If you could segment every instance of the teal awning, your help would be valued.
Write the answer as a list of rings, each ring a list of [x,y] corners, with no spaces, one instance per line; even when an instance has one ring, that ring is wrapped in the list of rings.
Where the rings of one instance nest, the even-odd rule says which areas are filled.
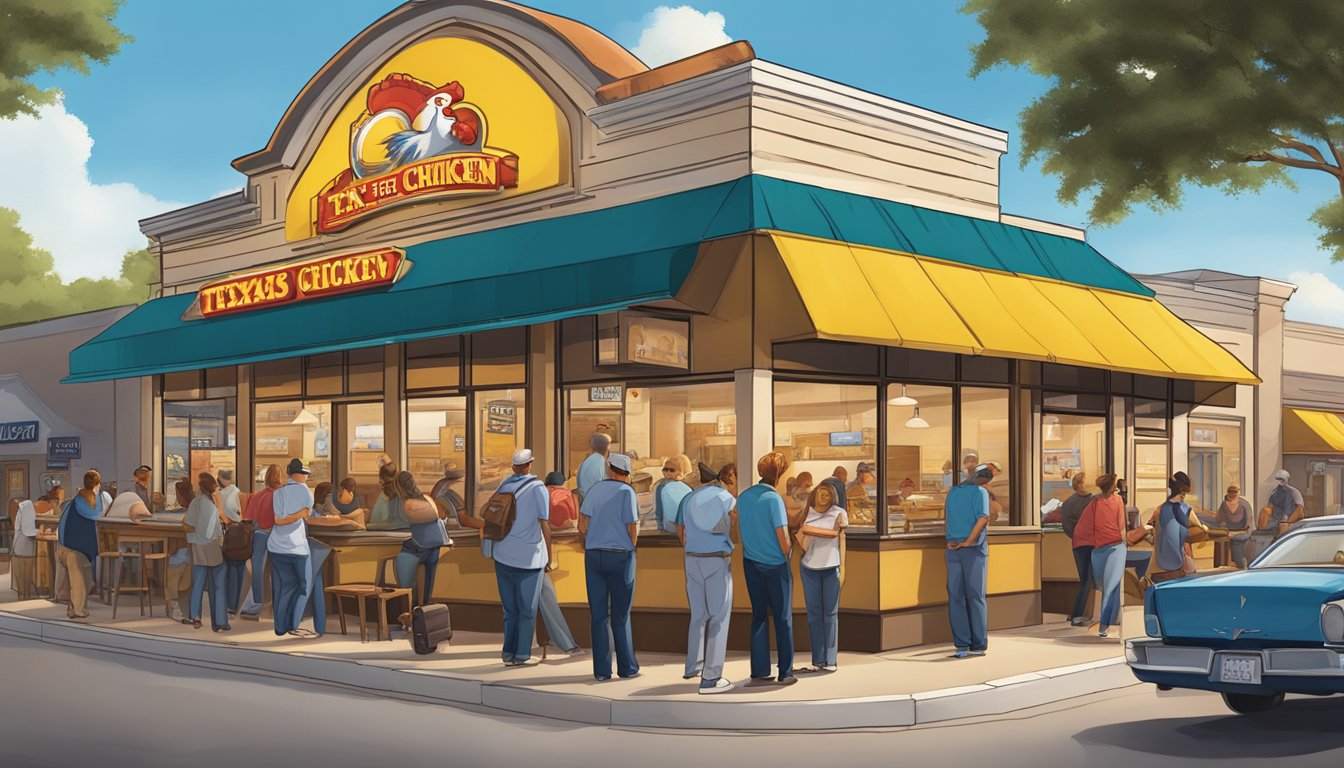
[[[776,230],[924,255],[972,265],[1150,296],[1151,292],[1084,242],[1007,225],[761,176],[751,177],[644,201],[419,244],[405,249],[414,266],[402,280],[388,288],[208,319],[181,320],[196,295],[171,296],[150,301],[71,353],[69,382],[87,382],[255,362],[543,322],[610,311],[674,297],[693,266],[701,241],[759,230]]]

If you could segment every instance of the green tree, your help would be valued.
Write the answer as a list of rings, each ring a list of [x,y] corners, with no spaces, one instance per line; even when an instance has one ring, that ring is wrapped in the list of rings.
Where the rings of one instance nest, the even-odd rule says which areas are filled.
[[[0,264],[5,266],[0,272],[0,326],[24,323],[115,306],[143,303],[149,296],[149,283],[157,281],[158,263],[148,250],[130,251],[123,258],[119,278],[80,278],[65,284],[54,271],[51,253],[34,247],[30,236],[20,228],[18,214],[10,209],[0,208]]]
[[[41,89],[30,81],[39,71],[49,73],[68,68],[87,75],[90,62],[106,63],[129,38],[111,22],[122,4],[121,0],[0,0],[0,119],[22,113],[35,114],[38,106],[51,103],[59,97],[57,89]]]
[[[1344,3],[1337,0],[1295,0],[1291,2],[1237,0],[967,0],[962,12],[975,15],[988,36],[974,48],[974,76],[1001,65],[1020,66],[1051,80],[1049,89],[1021,112],[1022,165],[1041,159],[1045,170],[1060,179],[1059,200],[1073,205],[1085,194],[1091,198],[1090,218],[1100,226],[1121,220],[1139,203],[1162,211],[1179,207],[1184,184],[1220,188],[1233,194],[1275,183],[1293,186],[1288,171],[1326,173],[1339,185],[1341,196],[1326,201],[1310,218],[1321,228],[1320,240],[1336,261],[1344,260]]]

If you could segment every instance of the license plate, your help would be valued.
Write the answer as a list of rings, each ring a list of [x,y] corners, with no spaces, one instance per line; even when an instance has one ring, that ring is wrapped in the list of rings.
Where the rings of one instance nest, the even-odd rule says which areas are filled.
[[[1222,656],[1220,662],[1219,681],[1225,683],[1257,685],[1261,683],[1261,661],[1260,657],[1244,656]]]

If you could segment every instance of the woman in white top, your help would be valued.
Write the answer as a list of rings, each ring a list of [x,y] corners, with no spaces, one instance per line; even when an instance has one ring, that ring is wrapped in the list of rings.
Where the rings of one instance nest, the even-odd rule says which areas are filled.
[[[222,547],[224,518],[215,504],[214,497],[218,487],[215,478],[208,473],[198,475],[199,493],[191,500],[183,521],[192,558],[192,586],[189,608],[190,617],[181,621],[197,628],[201,628],[202,600],[206,586],[210,587],[211,627],[216,632],[229,631],[226,575]]]
[[[833,489],[828,484],[821,484],[813,491],[798,539],[802,555],[800,573],[805,598],[812,655],[812,666],[794,670],[799,674],[835,670],[837,663],[838,639],[838,612],[841,583],[840,570],[843,560],[843,531],[849,524],[846,510],[837,505]]]

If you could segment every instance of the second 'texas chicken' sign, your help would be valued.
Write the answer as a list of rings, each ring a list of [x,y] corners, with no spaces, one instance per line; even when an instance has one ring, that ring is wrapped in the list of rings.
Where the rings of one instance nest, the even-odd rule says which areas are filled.
[[[403,250],[396,248],[384,248],[377,250],[292,263],[257,272],[234,276],[207,284],[199,290],[195,309],[205,318],[276,306],[309,299],[369,289],[394,284],[410,266]]]

